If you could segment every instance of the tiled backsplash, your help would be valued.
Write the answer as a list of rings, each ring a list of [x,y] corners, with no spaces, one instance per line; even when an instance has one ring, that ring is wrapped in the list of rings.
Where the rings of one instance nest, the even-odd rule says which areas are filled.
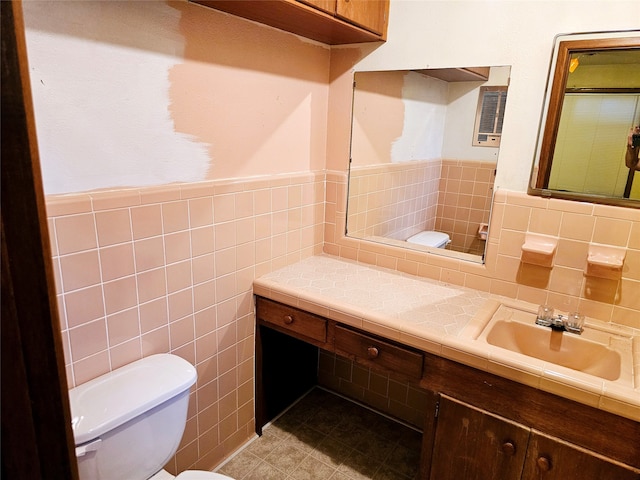
[[[441,256],[364,241],[344,236],[347,175],[341,172],[328,172],[327,177],[327,218],[324,249],[327,253],[479,290],[535,303],[548,303],[563,311],[578,310],[590,317],[640,328],[640,217],[640,210],[530,196],[524,193],[501,190],[495,192],[486,256],[484,265]],[[595,243],[623,247],[627,252],[620,281],[584,276],[589,243]],[[558,247],[552,269],[521,263],[521,247],[528,232],[558,237]]]
[[[191,396],[187,426],[171,470],[178,472],[188,468],[211,469],[250,437],[254,431],[254,315],[251,281],[257,276],[322,251],[324,212],[324,174],[308,174],[238,182],[214,182],[47,197],[47,210],[67,375],[70,388],[132,361],[154,353],[172,352],[195,364],[199,377]]]

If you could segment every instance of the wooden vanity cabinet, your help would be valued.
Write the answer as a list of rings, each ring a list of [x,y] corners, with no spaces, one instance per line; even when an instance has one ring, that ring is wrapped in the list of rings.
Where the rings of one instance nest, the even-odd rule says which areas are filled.
[[[442,395],[439,400],[433,451],[427,451],[422,453],[432,458],[430,470],[428,478],[432,480],[461,479],[470,480],[504,480],[520,478],[524,463],[529,435],[529,429],[524,426]]]
[[[330,45],[385,41],[388,21],[389,0],[190,0],[196,3],[264,24]]]
[[[457,479],[462,477],[434,476],[429,474],[441,455],[435,440],[439,436],[452,434],[451,441],[455,442],[456,425],[451,425],[446,405],[444,419],[440,415],[443,403],[458,402],[473,410],[460,418],[477,419],[483,414],[491,416],[482,420],[495,426],[497,420],[504,420],[504,430],[510,429],[514,423],[530,431],[527,442],[514,443],[515,452],[527,449],[521,475],[504,479],[545,480],[549,479],[612,480],[640,479],[640,423],[483,371],[425,352],[425,364],[420,385],[435,395],[432,408],[433,416],[427,415],[424,429],[421,472],[423,479]],[[499,470],[505,467],[490,454],[479,463],[491,464]],[[455,454],[464,459],[468,453],[464,450]],[[505,435],[497,445],[502,445],[510,440]],[[476,477],[469,474],[469,478],[494,478],[480,475]]]
[[[433,431],[434,439],[423,443],[423,456],[429,459],[424,465],[422,478],[433,480],[532,480],[628,480],[640,478],[639,471],[582,448],[533,430],[526,426],[441,394],[437,407],[437,416]],[[432,431],[426,430],[425,437]]]
[[[395,374],[411,380],[417,381],[421,378],[423,363],[423,356],[420,352],[385,341],[373,336],[362,333],[336,324],[333,339],[335,353],[348,358],[367,367]]]
[[[275,418],[317,384],[318,348],[314,345],[266,325],[258,325],[256,330],[255,403],[256,432],[261,435],[263,426]]]
[[[582,448],[533,430],[530,436],[523,473],[520,479],[525,480],[564,480],[568,479],[601,480],[640,480],[640,470],[615,462],[594,452]],[[635,446],[640,450],[640,444]]]
[[[421,377],[424,360],[424,354],[416,349],[341,325],[336,322],[306,311],[258,296],[256,300],[256,431],[260,434],[263,426],[274,418],[317,383],[318,349],[334,352],[369,368],[417,383]]]
[[[297,334],[324,345],[327,338],[327,319],[307,312],[264,299],[259,299],[260,320],[268,324],[278,330]]]
[[[640,479],[640,423],[435,355],[380,337],[303,310],[256,296],[256,430],[260,433],[263,426],[317,383],[318,349],[329,351],[363,365],[413,382],[425,392],[427,399],[419,479],[428,480],[512,480],[615,480]]]

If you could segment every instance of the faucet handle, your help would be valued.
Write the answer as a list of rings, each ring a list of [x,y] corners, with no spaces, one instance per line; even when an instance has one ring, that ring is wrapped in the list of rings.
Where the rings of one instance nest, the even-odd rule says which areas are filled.
[[[585,319],[584,315],[578,312],[570,312],[567,316],[563,318],[563,321],[565,329],[570,332],[579,334],[583,331],[583,327]]]
[[[554,321],[554,308],[549,305],[540,305],[538,308],[536,323],[543,326],[551,326]]]

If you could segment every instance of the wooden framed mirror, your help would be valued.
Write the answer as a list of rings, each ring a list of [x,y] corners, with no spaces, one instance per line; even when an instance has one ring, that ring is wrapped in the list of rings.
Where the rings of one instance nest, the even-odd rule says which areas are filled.
[[[551,197],[640,208],[640,174],[636,168],[629,168],[626,161],[629,131],[640,124],[640,31],[627,31],[556,36],[540,130],[529,190],[530,194]]]

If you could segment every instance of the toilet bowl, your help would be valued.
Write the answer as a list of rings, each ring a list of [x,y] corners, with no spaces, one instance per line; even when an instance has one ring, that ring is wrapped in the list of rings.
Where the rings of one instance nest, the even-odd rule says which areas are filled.
[[[436,248],[445,248],[447,244],[451,242],[449,235],[445,233],[441,232],[433,231],[422,231],[410,237],[406,241],[409,243],[425,246],[435,247]]]
[[[80,480],[111,480],[115,479],[144,480],[233,480],[228,477],[217,473],[201,471],[186,471],[175,477],[162,469],[176,452],[185,429],[189,397],[189,390],[196,380],[196,369],[187,361],[175,355],[167,354],[156,354],[126,365],[70,390],[69,395],[79,474]]]

